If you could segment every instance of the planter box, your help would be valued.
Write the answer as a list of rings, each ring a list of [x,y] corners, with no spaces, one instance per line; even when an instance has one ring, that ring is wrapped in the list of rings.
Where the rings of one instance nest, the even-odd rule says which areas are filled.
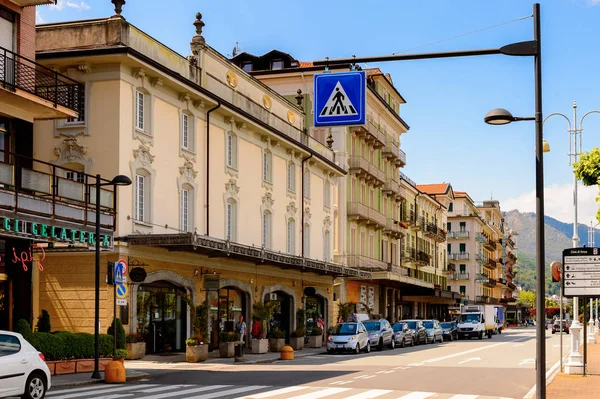
[[[298,337],[296,338],[290,338],[290,346],[295,350],[302,350],[304,347],[304,337]]]
[[[139,342],[137,343],[128,343],[126,344],[127,354],[126,359],[129,360],[140,359],[144,357],[146,350],[146,343],[144,342]]]
[[[208,358],[208,345],[202,344],[204,345],[186,346],[186,361],[190,363],[196,363],[202,361],[206,361]]]
[[[269,344],[269,340],[265,339],[252,339],[251,342],[251,353],[254,354],[265,354],[268,352]]]
[[[229,358],[234,357],[235,353],[235,343],[233,342],[221,342],[219,345],[219,356],[222,358]]]
[[[45,362],[49,369],[51,375],[55,375],[55,365],[56,361],[45,361]]]
[[[107,365],[114,360],[111,358],[102,358],[100,359],[99,360],[99,371],[104,371],[106,366]]]
[[[309,336],[308,339],[308,344],[307,346],[311,348],[318,348],[322,347],[322,336],[320,335],[318,336]]]
[[[285,340],[284,338],[278,339],[274,338],[270,338],[268,339],[269,345],[269,351],[272,352],[281,352],[281,350],[285,345]]]
[[[55,364],[55,374],[58,375],[67,374],[71,374],[76,372],[76,363],[78,363],[74,360],[68,360],[66,361],[57,361]]]
[[[81,359],[76,361],[76,373],[89,372],[93,372],[94,370],[94,360],[92,359]]]

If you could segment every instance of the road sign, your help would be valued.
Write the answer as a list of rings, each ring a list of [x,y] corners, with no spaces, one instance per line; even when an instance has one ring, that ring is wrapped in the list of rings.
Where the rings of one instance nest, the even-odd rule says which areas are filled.
[[[116,300],[116,305],[121,306],[127,306],[128,303],[127,300],[128,299],[118,298]]]
[[[314,77],[314,91],[315,95],[314,108],[314,126],[360,125],[365,123],[366,105],[366,75],[364,71],[351,71],[353,72],[331,73],[316,74]]]
[[[124,276],[128,275],[128,271],[129,271],[128,267],[128,263],[125,260],[121,259],[116,262],[119,263],[123,265],[123,274]]]
[[[115,289],[116,289],[116,293],[118,298],[125,298],[127,294],[127,288],[125,285],[121,284],[116,284]]]
[[[600,296],[600,250],[597,248],[573,248],[563,250],[563,276],[562,280],[564,297],[584,296]]]
[[[125,277],[128,273],[128,267],[127,263],[123,260],[118,260],[118,261],[114,263],[114,283],[117,284],[124,284],[126,281],[126,277]]]

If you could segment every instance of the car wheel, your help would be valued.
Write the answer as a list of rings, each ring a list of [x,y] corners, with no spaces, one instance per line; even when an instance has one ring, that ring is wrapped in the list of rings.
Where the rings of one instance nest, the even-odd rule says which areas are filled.
[[[377,349],[378,351],[382,351],[384,346],[383,340],[381,337],[378,343]]]
[[[390,349],[393,349],[391,350],[395,349],[396,345],[395,344],[395,339],[392,337],[390,344]]]
[[[357,342],[357,344],[355,348],[355,354],[360,354],[360,346]]]
[[[414,347],[415,345],[414,340],[415,339],[411,337],[411,347]]]
[[[365,351],[366,353],[370,353],[371,349],[370,342],[367,342],[367,345]]]
[[[35,372],[30,375],[27,380],[25,387],[25,391],[22,398],[27,399],[40,399],[44,398],[46,392],[47,386],[46,378],[40,372]]]
[[[444,339],[443,340],[443,335],[440,335],[439,340],[440,338],[440,343],[443,343]]]
[[[479,333],[478,339],[481,340],[483,339],[483,333],[481,330]]]
[[[552,334],[555,334],[555,332],[556,331],[552,330]]]
[[[403,338],[401,342],[400,347],[403,348],[405,347],[405,339]]]

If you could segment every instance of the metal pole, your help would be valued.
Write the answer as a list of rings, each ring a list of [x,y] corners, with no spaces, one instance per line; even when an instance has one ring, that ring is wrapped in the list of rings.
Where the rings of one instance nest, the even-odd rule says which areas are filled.
[[[113,348],[113,360],[116,359],[117,341],[117,334],[118,332],[116,324],[116,301],[117,297],[116,288],[117,287],[116,280],[116,275],[114,265],[113,266],[113,311],[114,315],[113,322],[113,333],[114,337]]]
[[[545,260],[544,225],[544,186],[543,163],[543,124],[542,101],[542,70],[541,49],[540,4],[536,3],[533,7],[534,25],[534,39],[537,43],[537,53],[534,58],[535,102],[535,120],[536,132],[535,136],[536,146],[536,247],[537,251],[536,260],[536,272],[537,276],[536,283],[536,316],[537,320],[536,329],[536,399],[546,399],[546,378],[545,323]]]
[[[100,313],[100,232],[100,182],[101,176],[97,173],[95,186],[96,192],[96,214],[95,237],[95,307],[94,340],[94,370],[92,374],[92,379],[100,379],[101,377],[99,371],[99,347]]]
[[[563,310],[562,306],[563,302],[563,296],[562,283],[560,283],[559,288],[559,309],[560,321],[559,319],[560,333],[560,370],[562,373],[563,369]],[[561,269],[561,279],[565,277],[564,276]]]
[[[587,321],[585,320],[586,316],[585,308],[587,305],[585,301],[585,297],[583,297],[584,302],[583,317],[583,337],[584,335],[583,344],[584,348],[583,361],[583,376],[586,376],[587,355],[587,343],[585,339],[586,335],[586,331]]]

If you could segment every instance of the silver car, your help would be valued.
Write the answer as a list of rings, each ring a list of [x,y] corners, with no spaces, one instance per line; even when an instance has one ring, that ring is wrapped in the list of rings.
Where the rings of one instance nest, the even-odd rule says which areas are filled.
[[[387,320],[383,319],[377,320],[368,320],[363,322],[368,332],[371,346],[377,347],[380,352],[383,348],[385,345],[391,349],[395,348],[394,332],[390,324]]]
[[[365,327],[362,322],[348,322],[344,323],[338,323],[332,330],[327,339],[327,353],[333,353],[337,351],[351,351],[357,354],[363,350],[367,353],[369,353],[371,348],[369,340],[369,336]]]
[[[394,333],[394,337],[395,345],[403,348],[404,346],[409,344],[414,347],[413,332],[408,327],[407,323],[398,322],[392,326]]]
[[[443,330],[438,320],[424,320],[423,323],[427,333],[427,343],[443,342]]]

